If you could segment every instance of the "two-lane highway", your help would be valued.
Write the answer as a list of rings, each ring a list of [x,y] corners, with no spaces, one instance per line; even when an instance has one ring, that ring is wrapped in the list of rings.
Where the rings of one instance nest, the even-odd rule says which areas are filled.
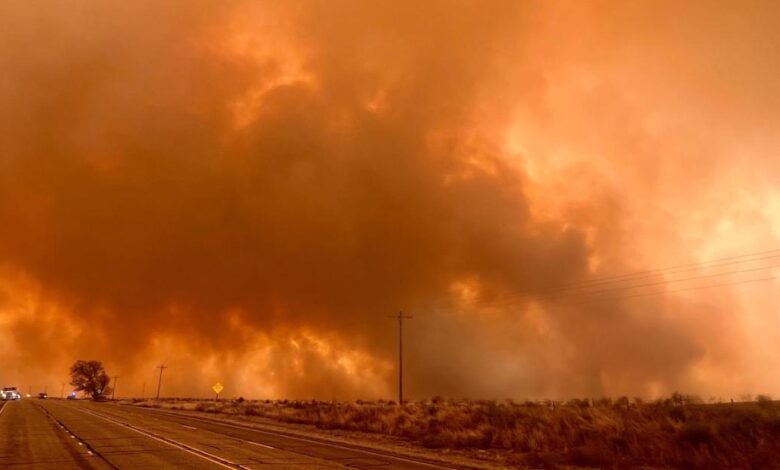
[[[0,412],[0,469],[104,469],[112,467],[96,456],[77,440],[30,400],[2,402]]]
[[[93,448],[97,452],[118,468],[167,468],[171,467],[194,468],[243,468],[252,469],[272,465],[276,468],[344,468],[339,465],[322,460],[259,445],[221,433],[185,425],[162,416],[158,417],[107,404],[97,404],[89,402],[68,402],[50,400],[40,402],[44,408]]]
[[[298,468],[318,469],[337,468],[408,470],[439,470],[452,467],[324,440],[307,438],[210,418],[163,411],[80,401],[46,400],[27,400],[7,404],[7,411],[0,415],[0,448],[3,452],[0,467],[5,468],[85,468],[153,469],[162,468],[231,468],[256,469],[273,467],[277,469]]]

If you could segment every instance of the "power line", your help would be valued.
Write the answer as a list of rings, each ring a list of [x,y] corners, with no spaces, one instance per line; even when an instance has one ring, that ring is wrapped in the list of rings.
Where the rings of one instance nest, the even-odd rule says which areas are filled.
[[[770,265],[746,269],[737,270],[711,274],[696,276],[692,276],[684,278],[667,280],[650,283],[630,285],[625,287],[605,289],[587,292],[588,295],[624,289],[629,289],[654,286],[659,285],[708,278],[752,272],[780,267],[779,263]]]
[[[605,300],[619,300],[651,296],[665,294],[677,293],[680,292],[722,287],[736,285],[761,282],[780,279],[778,276],[770,276],[772,277],[767,277],[744,280],[700,286],[696,286],[671,290],[658,291],[649,293],[643,293],[626,296],[611,298],[591,299],[579,303],[581,304]]]
[[[556,299],[570,297],[579,295],[586,296],[595,295],[618,291],[646,287],[650,287],[694,280],[704,279],[759,271],[780,267],[780,263],[771,265],[754,268],[731,271],[683,278],[660,281],[650,283],[638,284],[599,290],[582,292],[580,293],[566,294],[556,297],[550,296],[551,299]]]
[[[555,291],[559,292],[572,291],[575,293],[579,291],[588,291],[589,289],[603,285],[618,285],[668,276],[669,275],[715,268],[725,266],[763,261],[771,259],[780,258],[780,254],[777,255],[732,261],[714,264],[704,263],[682,269],[666,270],[667,271],[659,270],[654,271],[650,274],[634,275],[620,279],[602,280],[597,281],[584,285],[564,285],[559,289],[548,288],[547,291]],[[723,272],[714,275],[723,275],[733,273],[731,272]],[[763,267],[764,268],[780,266],[776,264]],[[681,280],[664,281],[663,282],[677,282]],[[738,270],[732,272],[742,272]],[[690,279],[696,278],[692,276]],[[589,281],[581,281],[584,283]]]
[[[716,267],[733,264],[738,264],[780,257],[780,249],[773,249],[764,251],[713,259],[697,262],[689,263],[639,271],[617,275],[603,276],[567,283],[566,286],[574,286],[582,284],[592,284],[617,281],[621,281],[638,276],[647,277],[664,274],[700,269]],[[548,286],[548,288],[555,288],[558,286]],[[755,258],[753,259],[742,259],[744,258]]]
[[[692,276],[679,279],[671,279],[641,284],[628,284],[626,283],[663,275],[662,270],[676,269],[665,274],[671,274],[700,269],[718,267],[729,265],[760,261],[775,258],[780,258],[780,254],[766,257],[755,257],[755,255],[769,252],[760,252],[751,254],[713,260],[697,264],[681,265],[674,267],[655,270],[641,271],[656,273],[651,276],[647,274],[641,277],[625,278],[633,274],[613,277],[608,282],[606,278],[600,278],[600,283],[607,287],[611,284],[617,286],[598,290],[593,290],[588,286],[575,287],[571,284],[565,285],[558,289],[547,288],[545,295],[532,295],[532,293],[541,291],[541,289],[519,291],[491,299],[477,298],[458,301],[459,306],[490,305],[513,304],[532,298],[543,299],[550,299],[591,295],[600,293],[681,282],[764,270],[779,267],[780,264],[774,264],[753,268],[734,270],[711,274]],[[750,257],[754,258],[732,261],[738,258]],[[712,264],[724,260],[733,260],[727,262]],[[685,266],[686,269],[677,269]],[[616,279],[621,276],[625,279]],[[451,300],[447,299],[448,305]]]
[[[668,294],[672,294],[680,292],[699,290],[745,284],[763,282],[774,280],[780,280],[778,276],[765,277],[743,280],[739,280],[700,286],[694,286],[669,290],[662,290],[646,293],[640,293],[622,296],[608,296],[586,299],[581,299],[577,302],[567,302],[567,305],[574,306],[599,302],[614,301]],[[506,303],[501,305],[487,304],[492,307],[498,307],[511,308],[517,304]],[[569,300],[578,300],[576,299],[569,298],[565,299],[553,299],[554,301]]]

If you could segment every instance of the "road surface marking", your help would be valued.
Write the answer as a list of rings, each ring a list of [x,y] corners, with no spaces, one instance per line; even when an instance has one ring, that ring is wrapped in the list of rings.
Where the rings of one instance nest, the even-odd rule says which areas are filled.
[[[256,442],[218,432],[207,430],[209,429],[203,429],[207,432],[210,432],[221,435],[227,436],[234,440],[238,442],[251,444],[269,449],[276,450],[284,450],[264,444]],[[200,429],[185,424],[177,423],[186,428],[195,430]],[[156,421],[163,421],[169,423],[175,423],[175,421],[153,418]],[[297,452],[291,451],[285,451],[290,452],[296,453]],[[115,414],[111,416],[116,416]]]
[[[367,454],[387,459],[411,463],[427,467],[441,469],[454,470],[459,467],[450,467],[443,464],[432,463],[394,455],[385,454],[357,447],[352,447],[348,445],[341,445],[314,439],[309,439],[302,437],[295,437],[288,434],[265,430],[260,429],[252,426],[242,426],[224,422],[217,419],[210,419],[197,416],[186,415],[162,410],[150,409],[144,409],[144,411],[137,410],[137,412],[157,413],[172,416],[176,416],[186,419],[191,419],[218,425],[256,432],[259,433],[304,442],[361,453]],[[295,453],[301,453],[292,450],[284,449],[277,449]]]
[[[264,444],[252,441],[248,441],[249,443],[254,445],[259,446],[270,449],[278,450],[277,448]]]
[[[237,468],[249,470],[246,467],[210,453],[166,437],[159,436],[135,426],[120,421],[89,410],[83,410],[76,408],[79,411],[95,416],[109,422],[123,426],[135,432],[164,443],[216,464],[222,467],[234,469]]]
[[[69,435],[73,438],[77,437],[60,421],[55,417],[45,408],[39,404],[34,404],[34,406],[51,420],[58,425],[63,429],[65,433]],[[89,455],[95,456],[105,462],[111,468],[117,470],[117,467],[100,454],[92,450],[91,446],[87,443],[81,441],[77,441],[79,445],[85,447]]]
[[[6,401],[4,401],[2,407],[0,407],[0,416],[5,411],[6,405],[9,403]]]

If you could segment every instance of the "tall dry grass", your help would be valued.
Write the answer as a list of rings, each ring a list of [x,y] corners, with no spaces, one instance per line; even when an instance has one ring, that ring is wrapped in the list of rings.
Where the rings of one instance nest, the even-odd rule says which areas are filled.
[[[780,468],[780,404],[766,398],[750,403],[703,404],[694,398],[677,395],[669,399],[649,403],[623,398],[616,400],[575,400],[565,403],[525,403],[436,399],[396,406],[392,402],[232,401],[218,404],[216,411],[227,414],[265,417],[284,422],[314,425],[318,428],[365,432],[394,436],[431,448],[478,449],[500,452],[515,465],[551,468],[567,465],[628,468],[644,466],[685,468]],[[202,402],[194,406],[197,410],[215,412],[214,402]]]

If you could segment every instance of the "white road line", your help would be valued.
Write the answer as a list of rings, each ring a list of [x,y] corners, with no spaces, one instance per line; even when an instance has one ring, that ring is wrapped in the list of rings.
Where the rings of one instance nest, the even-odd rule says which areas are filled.
[[[354,448],[347,445],[342,445],[300,437],[296,437],[282,433],[265,430],[250,426],[240,426],[213,419],[209,419],[195,416],[179,414],[175,412],[171,412],[149,409],[149,412],[162,414],[170,416],[176,416],[229,427],[250,431],[273,436],[335,448],[371,455],[387,459],[411,463],[432,468],[453,470],[456,467],[449,467],[442,464],[429,463],[399,456],[384,454],[361,448]],[[293,453],[294,451],[283,449],[278,449]]]
[[[280,450],[276,448],[265,444],[264,444],[253,441],[246,441],[249,442],[251,444],[262,447],[275,450]]]
[[[135,432],[164,443],[216,464],[222,467],[233,469],[237,468],[244,469],[248,468],[239,464],[231,462],[228,460],[166,437],[165,439],[150,432],[134,426],[102,415],[88,410],[83,410],[76,408],[80,411],[94,416],[109,422],[123,426]]]
[[[72,438],[77,439],[77,437],[68,429],[63,425],[63,423],[53,416],[47,409],[40,405],[36,403],[35,407],[55,423],[60,426],[63,431]],[[87,452],[90,456],[95,456],[95,453],[91,449],[89,445],[81,441],[77,441],[79,446],[84,447]],[[97,458],[101,459],[108,464],[113,468],[117,468],[102,456],[98,454]]]
[[[274,450],[283,450],[281,449],[264,444],[229,435],[226,435],[232,439],[237,441],[254,445]],[[198,428],[179,423],[183,427],[195,430],[200,429]],[[222,433],[211,431],[207,429],[201,429],[204,431],[209,432],[220,435],[225,435]],[[167,420],[150,417],[157,421],[162,421],[166,422],[171,423],[171,420]],[[292,452],[291,450],[286,452]],[[116,416],[115,414],[111,416]]]
[[[0,407],[0,416],[5,410],[6,406],[8,402],[6,401],[4,401],[2,407]]]

